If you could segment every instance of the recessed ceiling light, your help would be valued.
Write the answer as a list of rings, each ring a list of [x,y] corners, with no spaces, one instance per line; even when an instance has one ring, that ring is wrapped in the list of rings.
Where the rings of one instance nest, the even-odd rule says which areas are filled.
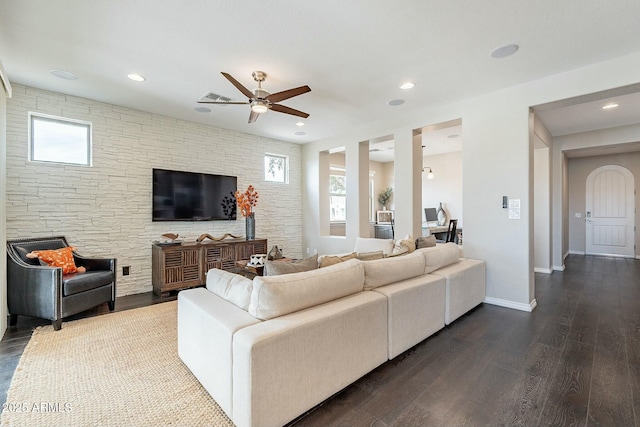
[[[405,82],[399,87],[404,90],[405,90],[413,88],[415,85],[414,83],[410,82]]]
[[[301,127],[305,126],[305,123],[301,121],[297,121],[299,122],[296,122],[296,126]]]
[[[78,76],[70,72],[62,70],[53,69],[49,72],[53,75],[59,78],[67,80],[74,80],[78,79]]]
[[[300,131],[298,131],[293,134],[299,136],[306,135],[306,132]]]
[[[459,137],[459,135],[457,134],[452,134],[450,135],[449,135],[446,137],[451,139]]]
[[[391,106],[398,106],[404,104],[405,101],[402,99],[395,99],[387,102],[388,105]]]
[[[212,111],[211,109],[207,107],[203,107],[199,106],[200,107],[195,107],[194,110],[201,113],[207,113]]]
[[[137,82],[143,82],[147,79],[145,77],[139,74],[135,73],[131,73],[127,75],[129,79]]]
[[[502,58],[507,57],[513,54],[518,51],[519,47],[518,45],[514,44],[509,44],[502,46],[498,47],[491,52],[491,56],[494,58]]]
[[[613,103],[609,103],[603,106],[602,107],[603,110],[607,110],[616,108],[620,105],[618,103],[612,102]]]

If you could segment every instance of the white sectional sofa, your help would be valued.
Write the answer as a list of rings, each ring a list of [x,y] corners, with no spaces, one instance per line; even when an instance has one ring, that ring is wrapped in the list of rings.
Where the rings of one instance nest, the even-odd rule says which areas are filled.
[[[483,301],[485,294],[485,270],[483,261],[462,259],[457,245],[448,244],[419,250],[406,255],[372,261],[350,260],[310,271],[276,276],[257,277],[252,280],[220,270],[209,270],[206,287],[181,291],[178,297],[178,350],[180,357],[215,400],[238,427],[283,425],[315,406],[386,361],[395,357],[423,340]]]

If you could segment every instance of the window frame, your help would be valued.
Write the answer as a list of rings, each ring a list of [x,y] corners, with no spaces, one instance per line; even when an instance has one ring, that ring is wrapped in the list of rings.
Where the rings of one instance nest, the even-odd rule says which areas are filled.
[[[88,121],[33,112],[28,112],[28,161],[36,163],[53,164],[86,167],[93,167],[92,132],[92,122]],[[86,130],[86,140],[85,140],[87,152],[86,162],[84,163],[58,161],[41,159],[34,159],[34,153],[35,143],[34,136],[34,122],[39,120],[62,124],[84,127]]]
[[[343,193],[332,192],[329,188],[329,203],[330,223],[346,223],[346,215],[347,217],[346,208],[346,199],[347,195],[346,188],[347,183],[346,182],[346,176],[343,171],[337,171],[332,169],[329,175],[330,179],[333,176],[343,178],[344,182],[345,190]],[[345,209],[345,215],[344,219],[331,219],[331,202],[333,197],[340,197],[344,199]]]
[[[265,182],[279,183],[284,184],[289,184],[290,167],[289,156],[283,155],[281,154],[269,153],[268,152],[264,154],[265,165],[264,176]],[[269,173],[267,169],[267,158],[278,158],[283,159],[284,163],[284,173],[283,180],[279,180],[269,179],[267,177]]]

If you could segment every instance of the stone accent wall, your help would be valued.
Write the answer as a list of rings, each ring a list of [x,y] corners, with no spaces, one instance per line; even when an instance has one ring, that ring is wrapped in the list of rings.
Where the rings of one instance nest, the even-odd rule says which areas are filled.
[[[203,125],[91,100],[15,84],[12,98],[7,101],[7,138],[6,227],[7,239],[41,236],[65,235],[81,254],[89,256],[112,256],[118,259],[118,296],[151,291],[151,243],[167,232],[177,233],[191,242],[204,232],[218,237],[225,233],[244,235],[244,217],[235,221],[179,222],[151,222],[152,168],[159,168],[238,176],[238,190],[243,191],[252,183],[261,195],[256,209],[256,237],[267,238],[269,247],[277,243],[288,257],[302,257],[301,162],[301,149],[300,145]],[[28,162],[28,115],[29,111],[93,122],[93,167]],[[290,156],[290,184],[264,182],[264,156],[266,152]],[[122,276],[122,266],[131,266],[130,276]]]

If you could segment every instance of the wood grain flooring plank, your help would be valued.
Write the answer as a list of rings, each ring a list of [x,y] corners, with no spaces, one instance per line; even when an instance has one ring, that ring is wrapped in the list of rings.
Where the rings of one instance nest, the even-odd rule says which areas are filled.
[[[453,426],[461,426],[496,425],[501,413],[501,409],[507,400],[504,391],[513,389],[518,381],[518,376],[512,372],[490,364],[478,377],[458,400],[446,416],[444,425]]]
[[[595,343],[596,333],[601,309],[599,307],[589,304],[580,303],[577,307],[575,315],[567,338],[581,343],[594,345]]]
[[[571,341],[567,341],[566,347],[560,357],[557,371],[550,391],[545,402],[543,411],[537,424],[553,426],[581,426],[585,424],[587,416],[593,359],[594,346]]]
[[[632,395],[632,387],[628,362],[625,351],[617,357],[612,357],[610,351],[602,351],[596,347],[594,358],[588,414],[588,426],[631,426],[635,425]]]
[[[635,422],[635,426],[640,427],[640,364],[629,364],[629,375],[631,390],[631,395],[632,407],[634,414]]]
[[[492,344],[488,343],[478,343],[463,350],[462,355],[445,369],[440,371],[437,379],[420,395],[415,399],[415,403],[426,409],[433,418],[429,424],[442,425],[447,419],[448,414],[459,399],[464,396],[480,375],[489,365],[491,360],[494,356],[496,349]]]
[[[559,348],[537,343],[530,353],[524,359],[523,370],[514,386],[510,389],[503,390],[505,397],[505,402],[497,419],[499,425],[512,426],[526,426],[535,425],[543,409],[545,400],[551,389],[563,350]]]

